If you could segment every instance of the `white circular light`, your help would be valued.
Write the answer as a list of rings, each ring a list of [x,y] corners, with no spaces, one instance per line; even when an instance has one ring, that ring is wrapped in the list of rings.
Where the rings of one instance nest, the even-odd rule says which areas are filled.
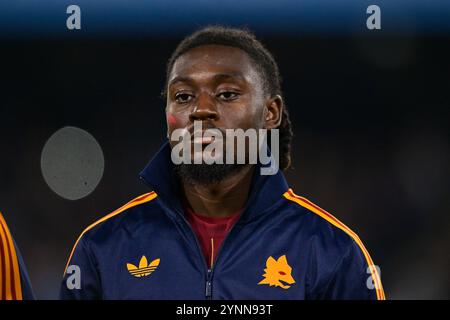
[[[41,158],[41,170],[44,178],[47,184],[55,193],[64,198],[70,200],[78,200],[87,196],[94,191],[103,176],[104,168],[104,156],[101,147],[93,136],[84,130],[74,127],[62,127],[57,131],[48,139],[42,151]]]

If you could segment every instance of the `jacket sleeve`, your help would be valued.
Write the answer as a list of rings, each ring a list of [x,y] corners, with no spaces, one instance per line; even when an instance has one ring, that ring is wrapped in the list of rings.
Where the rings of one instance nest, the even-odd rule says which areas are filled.
[[[367,259],[362,250],[356,242],[352,240],[352,243],[345,254],[338,263],[325,289],[322,299],[335,300],[351,299],[352,300],[384,300],[384,294],[382,291],[381,282],[379,276],[379,271],[376,266],[369,266]]]
[[[102,299],[101,286],[99,274],[96,265],[95,258],[89,248],[88,244],[82,236],[78,242],[76,243],[66,268],[60,290],[60,300],[91,300]]]
[[[33,300],[34,297],[28,275],[22,257],[6,223],[1,213],[0,214],[0,300]]]

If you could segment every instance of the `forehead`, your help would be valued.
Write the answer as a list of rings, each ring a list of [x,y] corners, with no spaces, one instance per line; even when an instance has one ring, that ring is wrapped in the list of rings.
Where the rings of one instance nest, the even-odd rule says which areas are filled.
[[[175,62],[169,76],[169,83],[174,79],[178,77],[186,77],[202,79],[207,79],[217,74],[227,74],[238,75],[243,78],[248,82],[254,84],[259,84],[259,76],[252,61],[246,52],[238,48],[222,45],[203,45],[192,49],[181,55]]]

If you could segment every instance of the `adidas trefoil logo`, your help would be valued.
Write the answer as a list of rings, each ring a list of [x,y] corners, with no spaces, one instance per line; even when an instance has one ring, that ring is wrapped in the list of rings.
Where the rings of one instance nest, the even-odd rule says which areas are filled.
[[[127,263],[127,269],[130,273],[132,275],[136,277],[144,277],[148,276],[155,271],[158,266],[159,266],[160,260],[159,258],[158,258],[154,260],[149,264],[148,265],[147,258],[143,255],[139,262],[139,266],[138,267],[133,264],[129,263]]]

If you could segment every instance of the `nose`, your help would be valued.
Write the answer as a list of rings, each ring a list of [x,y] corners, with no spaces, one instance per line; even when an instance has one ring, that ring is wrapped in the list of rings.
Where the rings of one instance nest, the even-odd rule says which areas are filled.
[[[209,93],[201,93],[198,97],[197,102],[191,112],[189,116],[190,120],[193,122],[196,120],[200,121],[209,120],[217,120],[219,117],[215,103],[214,99],[210,97]]]

